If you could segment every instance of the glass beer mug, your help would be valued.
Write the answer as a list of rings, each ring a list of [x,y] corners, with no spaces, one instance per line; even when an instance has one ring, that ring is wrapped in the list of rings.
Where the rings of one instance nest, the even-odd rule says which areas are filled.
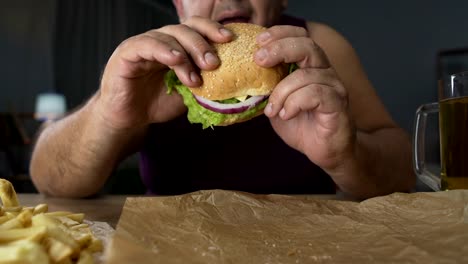
[[[421,105],[416,112],[414,136],[413,141],[413,159],[414,169],[419,179],[434,190],[468,189],[468,71],[451,75],[449,81],[441,87],[439,102]],[[425,165],[424,154],[424,143],[427,115],[430,113],[436,113],[439,113],[440,158],[441,162],[441,171],[439,176],[428,170]]]

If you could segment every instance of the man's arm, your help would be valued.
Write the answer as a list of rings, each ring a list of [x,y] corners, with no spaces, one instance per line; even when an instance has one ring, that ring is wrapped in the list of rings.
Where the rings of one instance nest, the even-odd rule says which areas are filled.
[[[397,126],[388,113],[375,92],[365,73],[353,48],[341,35],[327,26],[311,22],[310,27],[311,36],[324,50],[347,90],[348,94],[350,114],[356,128],[356,139],[354,145],[343,159],[339,166],[325,170],[333,176],[338,186],[345,192],[359,198],[364,198],[391,193],[397,191],[409,191],[415,185],[415,176],[412,170],[411,157],[411,145],[409,137],[405,131]]]
[[[362,199],[397,192],[408,192],[415,186],[415,177],[411,165],[411,157],[410,142],[405,132],[401,128],[393,127],[383,127],[369,132],[357,130],[357,139],[354,150],[354,155],[345,158],[339,167],[329,170],[328,173],[333,174],[336,182],[343,192],[350,194],[357,198]]]
[[[98,101],[99,93],[90,99],[82,108],[62,119],[47,126],[40,134],[33,152],[30,168],[32,180],[39,191],[49,195],[67,197],[85,197],[96,193],[103,185],[119,161],[136,149],[144,134],[144,129],[124,130],[117,130],[108,126],[100,113]]]

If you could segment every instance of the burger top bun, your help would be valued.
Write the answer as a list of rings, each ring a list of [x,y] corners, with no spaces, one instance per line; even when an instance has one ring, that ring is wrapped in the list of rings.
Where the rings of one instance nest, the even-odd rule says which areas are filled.
[[[195,88],[190,88],[193,94],[212,100],[221,100],[248,95],[252,96],[261,95],[269,95],[277,84],[281,80],[287,75],[287,69],[286,65],[282,64],[269,68],[260,67],[254,61],[254,53],[259,47],[256,42],[256,36],[267,28],[258,25],[246,23],[231,23],[224,26],[233,32],[234,36],[232,42],[222,43],[212,43],[221,62],[220,66],[216,69],[212,71],[201,71],[201,76],[203,80],[203,85]]]

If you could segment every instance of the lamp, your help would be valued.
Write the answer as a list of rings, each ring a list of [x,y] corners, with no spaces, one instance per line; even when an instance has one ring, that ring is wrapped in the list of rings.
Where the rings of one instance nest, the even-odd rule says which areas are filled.
[[[36,98],[35,111],[35,116],[34,114],[36,120],[45,121],[54,120],[60,118],[65,114],[66,110],[66,100],[64,95],[57,93],[46,92],[48,93],[43,93],[39,94]]]

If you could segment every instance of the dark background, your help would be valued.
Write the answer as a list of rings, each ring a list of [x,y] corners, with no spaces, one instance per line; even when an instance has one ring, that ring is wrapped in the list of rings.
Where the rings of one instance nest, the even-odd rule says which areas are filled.
[[[101,71],[112,51],[125,38],[165,24],[177,22],[171,1],[141,0],[0,0],[0,76],[1,80],[0,113],[27,113],[20,116],[19,123],[23,125],[27,136],[32,139],[39,124],[26,115],[33,112],[37,93],[52,91],[63,93],[66,97],[69,109],[76,107],[85,101],[98,88]],[[375,88],[393,117],[403,128],[412,133],[414,113],[419,105],[437,100],[437,55],[440,51],[468,46],[468,15],[468,1],[454,0],[373,1],[369,0],[353,1],[334,0],[322,1],[297,1],[290,1],[287,13],[331,25],[345,36],[354,46]],[[0,177],[14,177],[20,173],[27,182],[27,168],[31,143],[20,142],[13,149],[13,154],[7,155],[0,148]],[[141,192],[135,155],[121,165],[107,186],[110,192]],[[428,158],[436,162],[438,158],[437,143],[428,146]],[[437,128],[431,128],[428,137],[429,142],[437,139]],[[125,188],[118,179],[135,182],[133,188]],[[13,169],[9,157],[13,157],[16,163]],[[457,63],[456,70],[464,70]],[[24,186],[25,190],[34,190],[29,186]]]

